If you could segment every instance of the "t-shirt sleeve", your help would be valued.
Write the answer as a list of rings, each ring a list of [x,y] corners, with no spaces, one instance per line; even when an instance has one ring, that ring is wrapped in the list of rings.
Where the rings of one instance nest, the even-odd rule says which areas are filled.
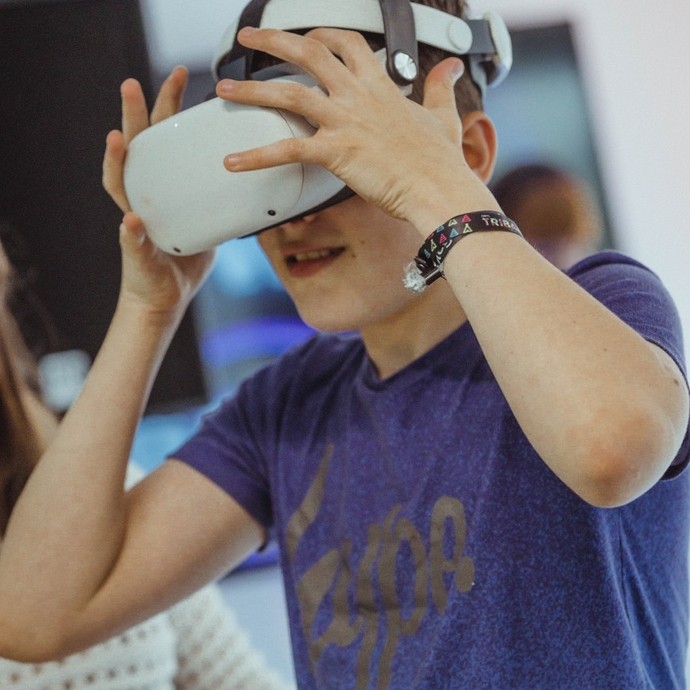
[[[683,339],[679,315],[671,297],[656,274],[640,263],[626,256],[612,252],[603,252],[577,264],[572,270],[571,277],[647,340],[657,345],[668,353],[686,376]]]
[[[214,482],[231,496],[253,517],[263,526],[270,530],[273,520],[268,474],[267,451],[268,438],[271,432],[264,420],[270,413],[264,403],[272,399],[271,383],[272,377],[270,369],[258,373],[243,383],[235,395],[223,401],[217,409],[202,418],[199,430],[184,444],[169,455],[190,465]]]
[[[672,298],[656,274],[639,262],[616,252],[601,252],[575,265],[568,273],[573,279],[644,338],[664,350],[676,363],[684,378],[687,387],[687,374],[684,353],[684,343],[680,317]],[[665,477],[676,476],[686,465],[690,456],[690,434],[686,429],[686,435],[680,450]]]
[[[169,455],[197,469],[231,496],[270,533],[274,525],[274,507],[282,499],[274,477],[281,471],[281,462],[289,456],[292,442],[302,443],[309,434],[309,421],[312,417],[311,406],[320,404],[324,390],[332,390],[335,375],[347,375],[349,361],[358,362],[363,348],[357,334],[317,334],[287,352],[243,382],[234,396],[225,400],[217,410],[205,416],[199,429],[191,439]]]

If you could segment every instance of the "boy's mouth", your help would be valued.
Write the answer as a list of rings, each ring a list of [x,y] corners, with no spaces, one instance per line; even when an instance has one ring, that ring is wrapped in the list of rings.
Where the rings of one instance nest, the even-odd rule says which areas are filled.
[[[301,252],[289,255],[286,257],[286,261],[289,266],[305,262],[313,261],[317,261],[333,257],[339,255],[345,249],[341,248],[328,248],[319,250]]]
[[[298,251],[286,255],[285,260],[288,271],[293,278],[305,278],[314,275],[331,264],[345,251],[345,247],[333,247],[329,248]]]

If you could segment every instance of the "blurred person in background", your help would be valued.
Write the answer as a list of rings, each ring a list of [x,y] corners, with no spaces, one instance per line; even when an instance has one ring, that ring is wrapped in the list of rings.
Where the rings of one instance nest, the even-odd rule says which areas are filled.
[[[547,163],[528,163],[511,168],[492,185],[493,193],[505,214],[516,222],[526,239],[546,258],[558,267],[565,270],[601,247],[603,236],[603,219],[601,210],[591,190],[583,180],[564,169]]]

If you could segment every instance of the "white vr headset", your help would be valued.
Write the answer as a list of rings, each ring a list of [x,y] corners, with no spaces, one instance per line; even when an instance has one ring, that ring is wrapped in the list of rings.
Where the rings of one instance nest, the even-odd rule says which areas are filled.
[[[154,243],[168,253],[186,255],[203,251],[230,239],[250,235],[322,209],[350,197],[353,193],[343,182],[319,165],[291,164],[262,170],[230,173],[223,167],[224,156],[231,152],[262,146],[290,137],[308,137],[316,130],[302,117],[283,110],[243,105],[213,98],[144,130],[130,142],[124,173],[125,188],[131,208],[141,216]],[[225,34],[213,63],[214,77],[289,80],[315,86],[314,80],[286,63],[264,69],[255,69],[255,53],[237,43],[236,34],[243,26],[268,27],[291,31],[302,31],[317,27],[337,27],[381,36],[384,47],[378,52],[392,78],[407,94],[418,72],[417,41],[457,55],[468,56],[471,77],[482,92],[504,80],[512,64],[511,41],[503,20],[491,13],[478,20],[465,20],[435,9],[406,0],[252,0]]]

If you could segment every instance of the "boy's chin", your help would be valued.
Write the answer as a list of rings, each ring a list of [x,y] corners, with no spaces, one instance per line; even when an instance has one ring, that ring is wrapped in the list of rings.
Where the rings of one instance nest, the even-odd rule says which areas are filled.
[[[359,326],[351,320],[319,317],[311,319],[300,314],[301,317],[305,324],[316,331],[323,333],[341,333],[354,331],[358,330]]]

